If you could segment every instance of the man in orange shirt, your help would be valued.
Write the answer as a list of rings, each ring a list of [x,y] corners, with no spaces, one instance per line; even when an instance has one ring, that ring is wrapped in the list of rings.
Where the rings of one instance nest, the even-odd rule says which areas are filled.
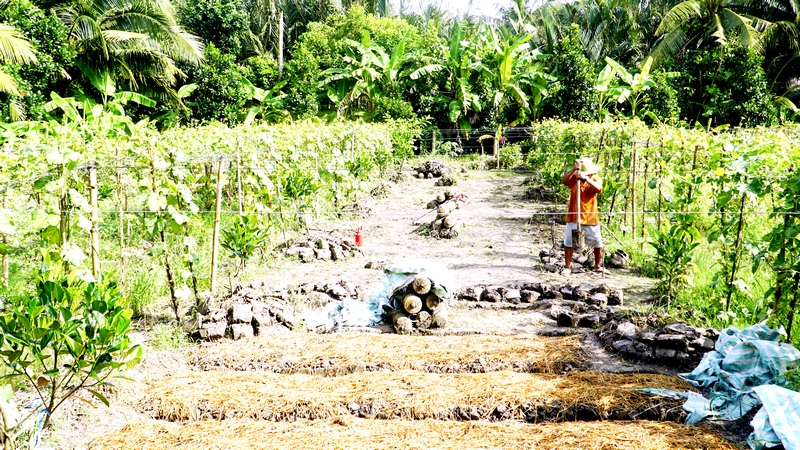
[[[572,233],[577,227],[578,220],[580,220],[581,227],[584,231],[586,244],[594,249],[594,257],[595,271],[601,271],[602,251],[603,246],[600,231],[597,196],[602,190],[602,180],[597,174],[600,170],[599,166],[595,164],[588,158],[582,158],[575,161],[572,169],[566,173],[562,179],[562,183],[570,188],[571,192],[568,206],[567,223],[564,240],[565,252],[565,268],[562,274],[567,275],[571,273],[571,266],[573,254]],[[580,219],[577,218],[578,204],[577,189],[580,189]]]

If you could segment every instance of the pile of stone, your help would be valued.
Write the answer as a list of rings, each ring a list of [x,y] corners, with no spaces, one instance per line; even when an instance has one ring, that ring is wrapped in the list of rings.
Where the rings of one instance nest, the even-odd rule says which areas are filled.
[[[627,266],[630,257],[624,250],[619,249],[614,252],[606,259],[608,259],[607,266],[615,268],[623,268]]]
[[[704,354],[714,349],[715,344],[720,332],[711,328],[697,328],[678,322],[669,324],[660,329],[646,327],[641,329],[627,320],[621,319],[608,321],[598,334],[600,341],[609,348],[628,358],[649,362],[655,362],[690,366],[696,364],[702,358]]]
[[[226,337],[234,339],[239,339],[256,335],[279,334],[289,332],[297,323],[294,306],[289,300],[289,294],[285,287],[277,286],[272,286],[261,283],[257,283],[244,286],[237,286],[230,295],[220,303],[225,306],[214,308],[208,307],[213,303],[210,299],[206,299],[202,302],[195,318],[194,326],[196,338],[207,340],[214,340]]]
[[[564,249],[555,247],[548,250],[541,250],[539,254],[543,269],[552,273],[559,273],[565,268]],[[593,252],[585,252],[586,254],[575,252],[573,255],[571,268],[578,269],[590,270],[594,268],[594,257]]]
[[[296,257],[304,262],[311,262],[317,260],[328,260],[339,261],[360,253],[360,249],[356,246],[354,241],[348,238],[340,238],[329,235],[324,236],[308,236],[300,238],[296,241],[284,251],[285,255]]]
[[[426,178],[437,178],[451,171],[448,165],[441,161],[435,160],[430,160],[422,163],[417,167],[413,169],[417,172],[416,176],[421,179]]]
[[[512,283],[504,285],[478,285],[465,288],[456,294],[456,298],[466,301],[495,303],[504,302],[515,304],[527,303],[534,304],[541,300],[548,301],[547,305],[559,305],[559,302],[566,300],[571,307],[575,302],[580,302],[601,307],[612,306],[623,306],[623,290],[612,290],[603,284],[596,286],[588,284],[575,284],[545,283],[535,282],[533,283]]]
[[[368,298],[368,292],[360,286],[344,280],[337,281],[333,280],[324,282],[310,283],[305,283],[295,288],[289,289],[289,294],[292,294],[305,301],[309,308],[316,309],[324,306],[330,303],[347,299],[359,299],[364,300]]]

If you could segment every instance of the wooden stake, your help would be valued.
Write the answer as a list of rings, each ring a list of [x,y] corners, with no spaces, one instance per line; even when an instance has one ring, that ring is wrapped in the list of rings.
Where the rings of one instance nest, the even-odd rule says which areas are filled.
[[[278,36],[277,60],[278,66],[278,82],[280,82],[282,78],[283,66],[284,59],[283,56],[283,51],[284,17],[284,13],[282,9],[279,13]]]
[[[98,225],[99,220],[98,205],[98,186],[97,179],[96,164],[93,163],[88,166],[89,178],[91,217],[90,244],[90,249],[92,261],[92,269],[93,275],[97,280],[100,276],[99,240]]]
[[[726,311],[730,311],[730,306],[733,290],[733,283],[734,283],[737,270],[740,249],[742,241],[742,234],[744,222],[743,217],[747,197],[747,193],[743,193],[740,205],[739,220],[737,227],[737,235],[734,248],[734,257],[732,265],[731,274],[728,284],[728,290],[726,302]]]
[[[693,178],[695,169],[696,169],[697,156],[699,147],[697,144],[694,149],[693,161],[692,164],[690,176]],[[688,209],[688,205],[691,203],[693,192],[693,183],[690,183],[689,190],[687,198],[687,207]]]
[[[222,167],[223,169],[224,158],[220,155],[217,170],[217,177],[216,194],[215,209],[214,224],[212,240],[211,267],[211,292],[215,291],[217,284],[217,266],[219,241],[220,223],[220,219],[222,196],[223,174]]]
[[[632,174],[631,199],[631,209],[632,213],[631,220],[632,227],[631,228],[632,232],[632,236],[635,241],[635,233],[637,220],[636,213],[636,183],[637,161],[637,150],[635,142],[633,147],[632,168]],[[649,139],[648,142],[649,145]]]
[[[657,226],[658,230],[661,230],[662,204],[662,182],[661,178],[663,173],[663,170],[660,163],[661,161],[662,154],[659,155],[658,182],[658,205],[657,222]]]
[[[4,254],[2,259],[3,281],[5,286],[8,287],[9,285],[9,258],[8,254]],[[8,209],[7,194],[3,194],[3,210]],[[8,242],[8,236],[5,234],[3,234],[3,244],[7,246]]]
[[[117,170],[117,193],[119,209],[118,214],[119,254],[119,268],[120,272],[119,277],[119,286],[120,292],[123,296],[125,292],[125,256],[124,252],[125,244],[125,218],[123,202],[127,203],[126,195],[123,194],[122,173],[122,169]],[[119,160],[119,148],[117,148],[116,155],[117,160]]]
[[[647,178],[649,166],[649,151],[645,156],[644,185],[643,189],[642,212],[643,212],[641,224],[641,235],[642,239],[644,238],[645,228],[645,216],[647,200],[647,193],[648,185]],[[641,244],[644,245],[644,243]]]
[[[502,126],[498,126],[494,142],[494,155],[496,158],[496,168],[500,170],[500,158],[499,147],[500,139],[502,132]]]
[[[432,132],[431,137],[432,135],[431,141],[432,139],[431,148],[431,153],[432,155],[435,154],[436,140],[436,130],[432,130]]]
[[[612,196],[612,201],[610,206],[609,213],[607,220],[607,225],[609,225],[614,211],[614,208],[618,191],[618,187],[617,189],[616,186],[614,192]],[[617,160],[616,169],[618,170],[621,168],[622,152],[623,151],[619,151],[619,155]]]
[[[237,183],[238,191],[239,211],[239,215],[243,215],[244,204],[243,193],[242,189],[241,166],[241,149],[239,139],[239,134],[237,131]]]

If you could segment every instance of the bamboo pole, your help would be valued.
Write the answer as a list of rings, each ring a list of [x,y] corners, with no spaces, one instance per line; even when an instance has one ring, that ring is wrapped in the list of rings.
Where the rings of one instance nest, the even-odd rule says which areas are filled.
[[[610,222],[613,215],[615,203],[616,203],[616,198],[618,193],[618,189],[619,188],[615,187],[614,192],[612,196],[611,207],[610,205],[609,213],[607,219],[607,225],[610,225]],[[617,163],[615,167],[618,171],[621,168],[622,152],[620,149],[619,154],[617,159]]]
[[[239,213],[240,217],[243,214],[244,204],[242,185],[241,168],[241,149],[239,137],[239,133],[237,131],[237,185],[238,191]]]
[[[742,234],[744,222],[743,215],[747,198],[747,194],[743,193],[740,205],[739,216],[739,221],[737,227],[737,235],[734,248],[734,256],[732,264],[731,275],[728,284],[728,290],[726,302],[726,311],[730,311],[730,306],[733,290],[733,283],[734,283],[737,270],[740,249],[742,241]]]
[[[279,13],[278,36],[277,54],[278,72],[278,82],[282,81],[282,77],[284,62],[283,51],[284,45],[283,41],[284,27],[284,13],[282,9]]]
[[[119,286],[120,292],[123,296],[125,292],[125,255],[124,251],[125,245],[125,219],[124,206],[127,202],[126,195],[124,192],[122,181],[122,171],[125,169],[118,169],[116,173],[117,182],[118,212],[119,255],[119,268],[120,272],[119,277]],[[119,160],[119,148],[116,149],[116,159]]]
[[[431,135],[432,136],[431,139],[432,144],[431,145],[431,153],[432,155],[435,154],[436,140],[436,130],[432,130]]]
[[[694,152],[690,176],[692,177],[694,176],[694,172],[696,168],[697,156],[699,147],[697,144],[694,149]],[[692,200],[693,190],[693,183],[690,183],[689,190],[687,198],[687,209]]]
[[[663,176],[663,169],[661,165],[661,158],[664,153],[659,153],[658,176],[658,205],[657,222],[657,226],[658,230],[661,230],[662,210],[662,181],[661,177]]]
[[[637,150],[635,142],[633,145],[632,169],[632,173],[631,200],[631,213],[632,211],[631,221],[632,227],[631,225],[632,236],[635,241],[635,232],[637,223],[636,210],[636,189],[637,159]]]
[[[222,168],[223,168],[224,158],[220,155],[217,170],[217,178],[216,193],[215,210],[213,234],[212,241],[211,264],[211,289],[212,293],[216,289],[217,283],[217,266],[219,241],[220,223],[220,217],[222,198],[223,173]]]
[[[647,178],[649,167],[649,151],[644,157],[645,161],[644,180],[642,206],[641,211],[642,209],[641,232],[641,238],[644,239],[645,231],[645,216],[647,201],[647,193],[648,185]],[[644,245],[644,243],[641,244]]]
[[[100,277],[100,264],[99,251],[100,247],[99,240],[98,224],[99,220],[98,205],[98,195],[97,168],[95,163],[91,163],[88,168],[88,172],[90,193],[91,217],[90,242],[90,247],[92,263],[92,273],[96,280]]]
[[[494,155],[496,159],[496,168],[500,170],[500,153],[499,149],[500,139],[502,132],[502,126],[498,126],[494,142]]]
[[[9,257],[7,253],[4,253],[2,259],[3,281],[4,284],[7,288],[9,285]],[[4,210],[8,209],[7,193],[4,193],[3,198],[3,208]],[[7,234],[3,234],[3,243],[6,247],[8,244],[8,238]]]

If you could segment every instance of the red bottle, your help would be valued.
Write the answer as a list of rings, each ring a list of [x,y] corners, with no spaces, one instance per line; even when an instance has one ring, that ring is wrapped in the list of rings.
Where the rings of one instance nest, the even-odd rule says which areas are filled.
[[[355,232],[355,242],[356,246],[361,247],[363,243],[363,227],[359,227]]]

